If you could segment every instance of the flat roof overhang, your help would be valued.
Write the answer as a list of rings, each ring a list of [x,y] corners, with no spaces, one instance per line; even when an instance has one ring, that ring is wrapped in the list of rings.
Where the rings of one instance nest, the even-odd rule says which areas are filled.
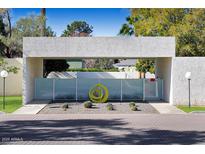
[[[150,57],[154,58],[157,57],[175,57],[175,37],[123,37],[121,36],[117,37],[23,37],[23,57],[33,57],[56,58],[134,58],[145,57],[143,58]]]

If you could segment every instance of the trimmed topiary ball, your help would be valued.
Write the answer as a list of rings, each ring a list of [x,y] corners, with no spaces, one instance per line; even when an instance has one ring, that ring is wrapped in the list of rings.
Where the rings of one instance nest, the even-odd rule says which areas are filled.
[[[137,106],[132,106],[130,107],[132,111],[137,111],[137,109],[138,111]]]
[[[129,107],[132,107],[137,105],[133,102],[131,102],[130,104],[129,102]]]
[[[108,111],[114,110],[114,108],[112,104],[107,104],[106,106],[107,110],[110,110]]]
[[[86,101],[85,103],[84,101],[84,107],[87,108],[92,108],[93,105],[92,104],[90,101]]]
[[[70,107],[69,106],[66,102],[66,104],[63,104],[62,107],[65,111],[66,110]]]

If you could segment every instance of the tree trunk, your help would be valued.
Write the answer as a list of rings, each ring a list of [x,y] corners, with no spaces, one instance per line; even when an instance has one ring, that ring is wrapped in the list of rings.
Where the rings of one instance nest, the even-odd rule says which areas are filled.
[[[140,72],[140,78],[143,78],[144,80],[145,76],[145,72]]]
[[[11,39],[12,31],[11,24],[11,20],[8,9],[6,12],[8,22],[9,30],[9,36]]]
[[[6,47],[5,50],[5,54],[7,58],[12,58],[12,56],[11,51],[9,47]]]
[[[41,26],[41,35],[44,36],[45,36],[46,22],[46,18],[45,20],[46,16],[46,10],[47,9],[43,8],[41,10],[41,17],[43,17],[43,22]]]
[[[142,78],[141,73],[140,71],[139,73],[139,78],[141,79]]]

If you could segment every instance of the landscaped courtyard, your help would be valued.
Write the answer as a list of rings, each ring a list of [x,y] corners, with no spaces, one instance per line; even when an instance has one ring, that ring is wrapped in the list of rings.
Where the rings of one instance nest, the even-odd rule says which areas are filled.
[[[140,102],[139,103],[135,103],[136,109],[137,110],[133,111],[131,106],[132,104],[128,102],[124,102],[120,103],[121,102],[112,102],[113,109],[112,110],[108,109],[108,106],[112,103],[92,103],[92,108],[86,108],[84,107],[84,103],[80,102],[77,102],[63,103],[56,102],[54,103],[49,104],[40,111],[39,114],[140,114],[144,113],[153,114],[157,114],[158,112],[157,110],[148,103],[144,103]],[[63,107],[66,105],[68,105],[67,109]]]

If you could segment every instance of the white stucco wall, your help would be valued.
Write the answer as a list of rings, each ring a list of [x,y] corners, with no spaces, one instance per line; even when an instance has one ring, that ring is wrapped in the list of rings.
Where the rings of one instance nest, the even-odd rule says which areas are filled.
[[[38,77],[42,77],[43,75],[43,59],[41,58],[25,58],[24,56],[23,65],[23,100],[24,104],[32,101],[34,97],[35,78]]]
[[[188,105],[188,82],[186,78],[185,77],[185,73],[189,71],[192,73],[191,80],[191,103],[195,105],[205,105],[205,57],[177,57],[173,59],[173,69],[172,73],[173,97],[173,104],[176,105],[181,104]]]
[[[148,57],[171,57],[175,56],[175,37],[23,37],[23,44],[24,56],[29,57],[53,57],[82,58],[80,57],[87,58],[101,58],[105,57],[114,58],[125,58]]]
[[[156,77],[163,79],[163,92],[164,100],[168,102],[172,103],[172,96],[171,91],[172,93],[171,88],[172,90],[171,85],[172,87],[171,83],[172,77],[171,79],[172,73],[172,58],[157,58],[156,61]]]
[[[6,95],[9,96],[18,96],[22,95],[22,86],[23,70],[22,68],[23,62],[22,58],[4,58],[4,59],[8,64],[10,66],[15,66],[19,68],[20,69],[17,74],[9,73],[8,77],[6,79]],[[0,86],[0,96],[3,95],[3,88],[4,87]],[[3,80],[0,76],[0,85],[3,85]],[[1,68],[0,70],[1,72]]]

